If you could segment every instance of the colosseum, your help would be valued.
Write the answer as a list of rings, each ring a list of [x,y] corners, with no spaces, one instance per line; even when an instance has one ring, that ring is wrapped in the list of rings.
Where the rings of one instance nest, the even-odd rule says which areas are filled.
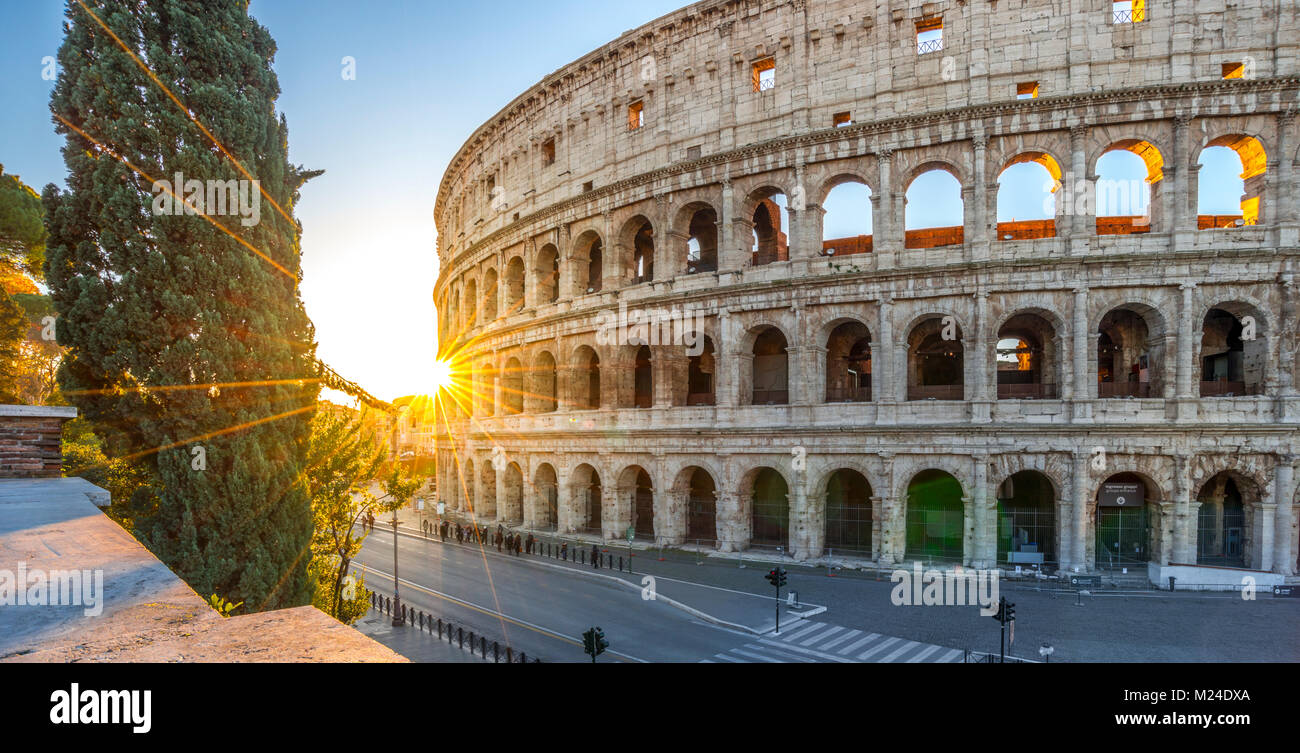
[[[436,428],[439,494],[451,508],[525,528],[730,553],[756,550],[807,561],[889,567],[914,561],[1080,573],[1137,568],[1155,580],[1184,565],[1207,579],[1251,572],[1280,582],[1297,573],[1296,429],[1299,422],[1296,265],[1300,250],[1299,130],[1300,12],[1291,0],[858,0],[705,0],[643,25],[543,78],[479,128],[453,157],[437,194],[439,357],[453,362],[457,381]],[[1239,186],[1229,210],[1203,208],[1203,187]],[[1004,206],[1046,206],[1042,217],[1005,216]],[[932,221],[942,207],[955,207],[946,223]]]

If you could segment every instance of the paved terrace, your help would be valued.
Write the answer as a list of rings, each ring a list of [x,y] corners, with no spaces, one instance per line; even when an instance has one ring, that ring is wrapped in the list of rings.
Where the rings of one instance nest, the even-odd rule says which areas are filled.
[[[400,655],[310,606],[222,619],[205,601],[137,541],[96,507],[109,504],[109,493],[78,478],[43,478],[39,479],[0,479],[0,599],[22,565],[28,571],[103,571],[102,613],[90,617],[83,606],[10,606],[0,607],[0,662],[405,662]]]

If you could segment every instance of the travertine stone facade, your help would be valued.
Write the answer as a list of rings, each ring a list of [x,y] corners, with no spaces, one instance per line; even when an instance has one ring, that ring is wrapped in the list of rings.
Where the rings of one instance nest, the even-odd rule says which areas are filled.
[[[455,362],[465,388],[439,431],[439,490],[452,506],[538,528],[595,529],[614,539],[630,527],[671,544],[700,539],[725,551],[780,544],[801,559],[848,552],[885,564],[931,555],[982,567],[1020,562],[1083,570],[1113,565],[1111,506],[1098,507],[1104,481],[1137,483],[1144,497],[1145,525],[1131,554],[1146,561],[1192,563],[1213,550],[1230,565],[1294,575],[1299,553],[1295,473],[1300,406],[1295,272],[1300,243],[1300,150],[1300,9],[1285,0],[1148,0],[1141,21],[1117,23],[1106,0],[988,1],[707,0],[638,28],[548,76],[479,128],[452,161],[438,194],[440,351]],[[1057,217],[1036,227],[997,222],[998,179],[1009,165],[1042,164],[1057,181]],[[1098,159],[1114,149],[1138,154],[1149,170],[1150,216],[1097,219]],[[1243,161],[1245,185],[1241,226],[1197,213],[1199,158],[1211,145],[1232,147]],[[965,209],[961,226],[918,234],[904,228],[907,188],[917,176],[937,168],[956,177]],[[696,316],[710,347],[702,356],[679,342],[640,345],[602,331],[621,310],[663,309]],[[849,182],[869,186],[872,233],[837,257],[823,241],[823,204],[832,189]],[[999,365],[998,343],[1008,337],[1032,354],[1032,376],[1017,381]],[[942,21],[942,50],[918,54],[917,28]],[[777,195],[789,209],[779,228],[763,224]],[[759,86],[757,70],[774,61],[775,83]],[[1026,504],[1038,512],[1016,519],[1005,511]]]

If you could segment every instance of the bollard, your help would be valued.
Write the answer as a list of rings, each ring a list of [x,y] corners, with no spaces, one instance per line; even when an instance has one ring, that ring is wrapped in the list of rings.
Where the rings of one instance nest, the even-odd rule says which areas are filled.
[[[585,550],[581,550],[580,555],[582,561],[581,564],[585,565]]]
[[[1169,588],[1170,592],[1174,592],[1175,588],[1176,578],[1173,576],[1169,576]]]
[[[487,645],[485,636],[480,636],[480,656],[486,659],[486,651]]]
[[[506,655],[507,663],[513,663],[513,652],[512,647],[508,646],[506,648]]]
[[[424,614],[421,609],[418,614],[418,625],[421,632],[424,628]]]
[[[437,623],[438,635],[439,641],[442,637],[442,632],[443,626],[442,619],[438,618]]]
[[[620,555],[618,558],[618,569],[621,573],[623,569],[623,557]]]
[[[499,663],[500,659],[499,654],[499,643],[494,640],[493,645],[493,655],[494,663]]]
[[[458,647],[463,649],[464,645],[464,632],[463,628],[457,628]]]
[[[520,657],[520,663],[527,663],[527,659],[526,654],[525,652],[521,652]]]

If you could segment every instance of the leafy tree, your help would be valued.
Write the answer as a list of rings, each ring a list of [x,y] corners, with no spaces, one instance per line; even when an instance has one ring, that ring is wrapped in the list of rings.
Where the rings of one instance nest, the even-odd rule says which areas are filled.
[[[362,417],[332,413],[322,410],[313,419],[306,474],[311,496],[314,521],[311,571],[317,583],[313,604],[348,625],[363,616],[368,608],[362,579],[347,583],[352,561],[363,545],[367,532],[359,523],[370,514],[377,516],[395,511],[408,504],[423,482],[422,478],[410,475],[398,464],[386,463],[387,455],[383,440],[372,431]],[[373,491],[377,479],[382,495]]]
[[[45,251],[46,234],[40,197],[34,190],[26,185],[15,175],[5,174],[0,164],[0,274],[7,274],[11,270],[16,270],[41,280]]]
[[[59,387],[91,422],[106,458],[129,464],[134,485],[135,533],[146,545],[199,593],[218,594],[253,611],[308,603],[312,516],[307,489],[301,482],[311,417],[319,389],[313,378],[314,332],[299,297],[299,227],[292,214],[302,184],[317,174],[288,164],[288,125],[274,112],[279,86],[272,65],[276,45],[266,30],[247,14],[247,0],[174,0],[140,3],[85,0],[68,3],[57,81],[50,101],[58,132],[66,137],[67,192],[50,185],[43,191],[47,228],[45,273],[58,318],[57,338],[68,349],[59,370]],[[246,226],[242,216],[155,212],[154,177],[206,181],[247,180],[235,161],[260,185],[258,221]],[[185,106],[181,108],[136,62],[144,62]]]
[[[22,346],[28,329],[28,321],[23,309],[4,291],[0,289],[0,404],[14,404],[22,402],[19,392],[19,383],[22,376],[23,360],[24,355]]]

